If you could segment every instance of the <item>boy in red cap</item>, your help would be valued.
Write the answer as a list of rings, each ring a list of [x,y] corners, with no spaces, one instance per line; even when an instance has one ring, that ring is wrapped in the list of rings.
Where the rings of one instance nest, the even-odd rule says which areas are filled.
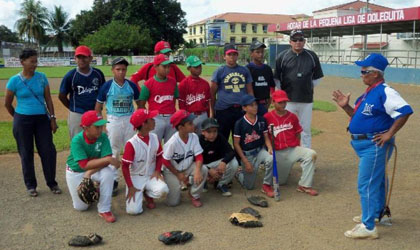
[[[139,69],[139,70],[131,76],[130,80],[135,83],[138,84],[138,82],[142,80],[146,81],[152,77],[156,74],[156,71],[153,63],[148,63],[144,65]],[[171,52],[172,52],[171,47],[169,43],[165,41],[160,41],[155,44],[154,51],[155,55],[163,54],[169,57]],[[185,76],[182,72],[177,65],[171,63],[168,75],[176,80],[176,82],[181,82],[185,77]]]
[[[318,195],[318,192],[312,188],[313,178],[315,167],[316,153],[314,150],[300,146],[300,133],[302,132],[302,128],[296,115],[286,110],[286,105],[289,100],[285,91],[281,90],[276,90],[272,96],[272,102],[275,109],[265,114],[264,117],[267,121],[270,128],[270,136],[273,136],[271,129],[273,125],[275,148],[279,180],[279,184],[282,185],[286,184],[291,168],[295,162],[300,162],[302,169],[302,175],[297,188],[297,191],[305,193],[314,196]]]
[[[175,131],[173,127],[170,124],[170,118],[176,111],[175,99],[179,97],[179,93],[177,84],[174,78],[168,77],[169,70],[172,63],[168,56],[161,54],[154,57],[154,67],[156,71],[155,76],[146,81],[140,94],[140,108],[145,108],[146,102],[148,102],[148,109],[151,111],[157,110],[159,114],[155,119],[156,125],[153,131],[158,137],[160,143],[164,137],[166,143]]]
[[[179,108],[195,114],[197,116],[194,122],[195,127],[197,135],[201,135],[201,124],[210,114],[210,107],[209,103],[210,99],[210,87],[207,81],[200,77],[202,70],[202,63],[200,59],[196,56],[189,56],[186,61],[187,68],[192,74],[180,82],[179,87]]]
[[[114,169],[120,167],[120,162],[116,159],[112,157],[112,152],[109,140],[107,136],[103,131],[103,127],[107,122],[93,110],[85,112],[82,116],[80,125],[83,131],[79,132],[72,140],[70,150],[66,165],[66,180],[72,199],[74,209],[82,211],[88,209],[89,205],[83,202],[79,197],[77,193],[77,189],[83,178],[91,178],[92,180],[100,183],[100,195],[98,203],[98,208],[99,216],[103,217],[108,222],[115,222],[115,218],[111,211],[111,204],[114,179]]]
[[[155,133],[149,133],[154,129],[155,125],[154,118],[158,115],[158,111],[149,111],[145,109],[137,109],[130,118],[130,122],[137,131],[137,134],[127,141],[122,160],[122,170],[126,183],[126,212],[129,214],[139,214],[143,212],[142,203],[144,194],[146,205],[149,209],[155,208],[154,198],[159,198],[170,191],[165,183],[161,174],[162,156],[162,148]]]
[[[164,146],[163,163],[165,166],[163,173],[166,182],[169,188],[169,192],[167,198],[167,204],[170,206],[175,206],[179,204],[181,199],[181,188],[187,183],[191,184],[191,189],[189,193],[193,207],[201,207],[202,205],[200,198],[208,172],[207,168],[203,164],[203,158],[202,154],[203,150],[200,145],[198,136],[194,132],[195,128],[193,122],[195,115],[181,109],[179,110],[172,116],[170,121],[173,127],[177,128],[177,131]]]
[[[93,110],[95,107],[97,96],[101,87],[105,82],[105,77],[101,70],[90,66],[93,58],[91,50],[86,46],[83,45],[76,48],[75,53],[75,59],[77,66],[77,68],[70,70],[63,78],[60,87],[59,99],[65,107],[69,109],[69,114],[67,122],[70,136],[70,140],[83,129],[79,126],[82,114],[89,110]]]

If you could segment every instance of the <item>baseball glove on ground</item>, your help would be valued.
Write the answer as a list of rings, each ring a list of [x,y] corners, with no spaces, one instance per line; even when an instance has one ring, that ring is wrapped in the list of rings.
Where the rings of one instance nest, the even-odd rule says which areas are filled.
[[[260,217],[261,219],[261,217],[260,213],[256,210],[250,207],[247,207],[242,209],[241,208],[240,213],[244,213],[249,214],[259,219]]]
[[[93,202],[97,202],[99,199],[99,190],[97,186],[92,179],[88,178],[83,178],[77,189],[77,192],[79,197],[84,203],[88,204],[92,204]]]
[[[230,217],[229,219],[231,223],[235,225],[240,226],[247,228],[252,227],[260,227],[264,226],[262,224],[256,217],[246,213],[233,213]]]
[[[172,232],[167,232],[160,235],[159,235],[158,239],[167,245],[175,244],[184,243],[188,241],[193,237],[193,233],[189,232],[177,231],[170,231]]]
[[[247,199],[251,204],[262,207],[268,207],[268,203],[266,199],[264,197],[260,196],[256,196],[252,195],[253,196],[247,197]]]
[[[68,243],[69,246],[76,246],[81,247],[94,245],[98,244],[102,242],[102,237],[94,233],[93,233],[86,236],[74,236]]]

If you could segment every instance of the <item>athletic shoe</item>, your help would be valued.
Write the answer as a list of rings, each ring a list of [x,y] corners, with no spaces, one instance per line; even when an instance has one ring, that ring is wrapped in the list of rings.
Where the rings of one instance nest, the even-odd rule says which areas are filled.
[[[219,190],[222,194],[222,196],[228,197],[233,195],[231,194],[233,193],[231,193],[226,185],[219,185],[218,187],[217,185],[217,190]]]
[[[203,187],[203,191],[201,192],[206,193],[208,192],[208,186],[207,181],[206,181]]]
[[[117,195],[118,193],[118,181],[114,181],[113,189],[112,194],[113,197]]]
[[[32,197],[37,197],[38,195],[38,191],[37,193],[36,189],[28,189],[27,191],[29,196]]]
[[[268,197],[273,198],[274,196],[274,191],[272,186],[267,184],[263,184],[261,191],[261,192],[266,194]]]
[[[313,196],[317,196],[318,194],[318,192],[314,189],[310,187],[304,187],[299,185],[296,190],[299,192],[305,193],[310,195]]]
[[[358,224],[351,230],[345,232],[344,235],[349,238],[358,239],[375,239],[379,238],[379,236],[376,227],[372,230],[368,230],[363,223],[359,223],[361,224]]]
[[[192,205],[197,208],[202,206],[203,205],[201,201],[200,202],[200,198],[196,198],[192,197],[191,193],[189,193],[189,195],[191,199]]]
[[[51,188],[50,189],[53,194],[61,194],[62,192],[62,190],[57,186],[59,185],[55,186]]]
[[[150,197],[145,193],[144,194],[145,201],[146,203],[146,207],[150,209],[152,209],[156,208],[156,206],[154,202],[154,199]]]
[[[115,222],[116,220],[116,219],[110,210],[109,212],[101,213],[99,213],[99,216],[103,218],[106,222],[111,223]]]
[[[362,215],[357,216],[353,217],[353,222],[357,223],[361,223],[361,221]],[[375,218],[375,223],[378,223],[379,221],[379,219],[377,218]]]

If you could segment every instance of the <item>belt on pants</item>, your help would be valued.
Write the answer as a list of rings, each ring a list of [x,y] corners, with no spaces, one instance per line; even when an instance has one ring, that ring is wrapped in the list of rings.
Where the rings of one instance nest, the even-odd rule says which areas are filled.
[[[198,116],[204,113],[207,113],[207,111],[199,111],[195,112],[190,112],[192,113],[197,116]]]
[[[159,116],[164,117],[169,117],[173,114],[159,114]]]
[[[364,140],[369,139],[378,134],[381,134],[386,132],[389,130],[386,130],[384,131],[372,133],[360,134],[351,134],[351,139],[354,140]]]
[[[251,149],[253,150],[243,151],[243,152],[245,156],[256,156],[262,149],[262,147],[257,147],[259,148]]]
[[[267,104],[267,100],[265,99],[262,99],[255,101],[259,104]]]

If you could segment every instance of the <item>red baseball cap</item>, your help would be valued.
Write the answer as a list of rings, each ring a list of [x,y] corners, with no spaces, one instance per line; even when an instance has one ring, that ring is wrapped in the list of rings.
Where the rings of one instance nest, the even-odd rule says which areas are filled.
[[[82,55],[88,57],[92,56],[92,52],[89,47],[82,45],[80,46],[78,46],[75,51],[75,56]]]
[[[148,119],[153,118],[157,116],[159,112],[156,110],[150,111],[146,109],[137,109],[132,115],[130,119],[130,123],[132,124],[134,128],[138,128],[139,127]]]
[[[286,92],[282,90],[276,90],[272,95],[272,99],[276,102],[289,101],[288,97]]]
[[[172,115],[170,119],[170,123],[171,123],[173,127],[175,127],[182,122],[185,121],[185,122],[194,120],[196,117],[195,115],[186,111],[187,110],[180,109]]]
[[[91,111],[87,111],[82,115],[81,120],[80,126],[83,127],[88,127],[92,125],[97,126],[102,126],[106,124],[107,122],[107,121],[103,119],[103,117],[98,114],[97,113],[95,110],[89,110]]]
[[[154,48],[154,53],[157,54],[159,53],[162,54],[169,52],[172,52],[171,46],[170,46],[169,42],[164,41],[160,41],[158,42],[157,42]]]
[[[161,65],[159,64],[166,65],[172,63],[173,63],[173,61],[169,59],[169,57],[163,54],[158,54],[160,55],[156,55],[154,58],[153,64],[156,66]]]

